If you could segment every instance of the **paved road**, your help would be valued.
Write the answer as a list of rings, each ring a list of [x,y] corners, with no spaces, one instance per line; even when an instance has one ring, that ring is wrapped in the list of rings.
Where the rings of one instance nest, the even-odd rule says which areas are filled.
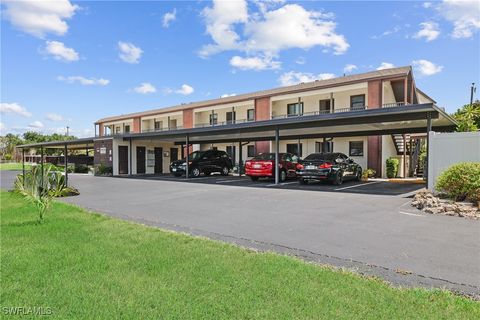
[[[294,190],[274,187],[252,188],[232,186],[228,183],[210,184],[147,179],[105,178],[71,174],[70,180],[81,192],[80,196],[63,199],[68,202],[110,215],[147,224],[217,239],[263,250],[271,250],[299,256],[305,259],[352,269],[360,273],[379,276],[397,285],[408,286],[444,287],[480,297],[480,221],[476,221],[453,217],[425,215],[410,207],[408,198],[401,196],[363,194],[351,192],[353,188],[320,192],[305,190]],[[12,173],[1,172],[2,186],[10,185]]]

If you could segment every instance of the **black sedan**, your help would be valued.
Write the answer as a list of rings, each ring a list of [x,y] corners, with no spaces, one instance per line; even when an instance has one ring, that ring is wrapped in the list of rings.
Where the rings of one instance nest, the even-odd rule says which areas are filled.
[[[228,175],[233,166],[232,161],[228,154],[224,151],[216,150],[209,150],[205,151],[198,151],[192,152],[189,156],[189,174],[194,177],[198,177],[202,173],[209,175],[214,172],[218,172],[224,175]],[[186,158],[181,160],[173,161],[170,165],[170,171],[173,175],[178,177],[184,175],[186,172]]]
[[[342,184],[344,180],[361,180],[362,174],[362,168],[352,159],[341,153],[313,153],[308,156],[297,164],[297,169],[296,173],[299,178],[299,183],[304,184],[310,181],[330,181],[337,185]]]

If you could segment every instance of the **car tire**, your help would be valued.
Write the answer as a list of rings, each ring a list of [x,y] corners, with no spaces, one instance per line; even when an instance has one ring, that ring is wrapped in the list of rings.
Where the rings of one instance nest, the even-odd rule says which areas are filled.
[[[200,172],[201,173],[199,168],[196,167],[192,169],[191,174],[194,178],[196,178],[200,176]]]
[[[255,182],[256,181],[260,180],[259,179],[259,177],[257,176],[250,176],[250,179]]]
[[[299,179],[299,184],[302,185],[304,185],[308,184],[308,181],[302,178]]]
[[[280,182],[285,182],[287,178],[287,174],[285,170],[281,170],[280,172],[280,176],[279,178]]]
[[[228,176],[229,172],[230,171],[228,167],[224,166],[221,171],[221,175],[224,176]]]
[[[361,181],[362,177],[362,170],[360,169],[358,170],[357,171],[357,172],[355,180],[357,181]]]
[[[341,172],[337,172],[336,176],[335,174],[335,179],[333,180],[333,184],[336,185],[341,185],[343,182],[343,176]]]

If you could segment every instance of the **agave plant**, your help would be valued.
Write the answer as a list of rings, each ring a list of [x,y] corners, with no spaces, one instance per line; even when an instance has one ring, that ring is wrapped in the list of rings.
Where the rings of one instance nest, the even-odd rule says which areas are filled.
[[[42,170],[42,166],[36,166],[24,174],[19,174],[16,179],[14,187],[17,192],[23,195],[33,203],[35,204],[39,215],[39,223],[43,222],[44,216],[49,207],[51,200],[51,195],[49,191],[50,187],[49,182],[50,170],[50,166],[45,166]]]

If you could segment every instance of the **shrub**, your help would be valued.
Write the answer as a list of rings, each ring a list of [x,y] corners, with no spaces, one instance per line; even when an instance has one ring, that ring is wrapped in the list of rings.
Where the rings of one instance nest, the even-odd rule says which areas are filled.
[[[377,172],[373,169],[369,168],[365,170],[362,173],[362,179],[364,180],[368,180],[366,179],[371,178],[375,177],[376,173]]]
[[[113,171],[113,168],[110,166],[106,166],[103,164],[101,164],[96,167],[96,174],[99,175],[112,175]]]
[[[48,209],[51,200],[51,196],[49,190],[49,184],[50,166],[45,166],[42,171],[41,166],[34,166],[31,170],[25,173],[25,175],[21,174],[18,175],[14,184],[15,191],[23,195],[30,201],[34,203],[37,208],[39,216],[39,223],[43,222],[44,215]]]
[[[75,167],[74,172],[77,173],[88,173],[89,169],[88,170],[88,166],[84,165],[78,165],[76,166]]]
[[[437,190],[446,193],[451,198],[457,201],[469,200],[478,203],[480,202],[480,162],[464,162],[453,165],[441,173],[437,180],[435,187]]]
[[[398,172],[399,160],[395,158],[388,158],[386,161],[386,169],[387,177],[390,178],[394,178],[396,177]]]

